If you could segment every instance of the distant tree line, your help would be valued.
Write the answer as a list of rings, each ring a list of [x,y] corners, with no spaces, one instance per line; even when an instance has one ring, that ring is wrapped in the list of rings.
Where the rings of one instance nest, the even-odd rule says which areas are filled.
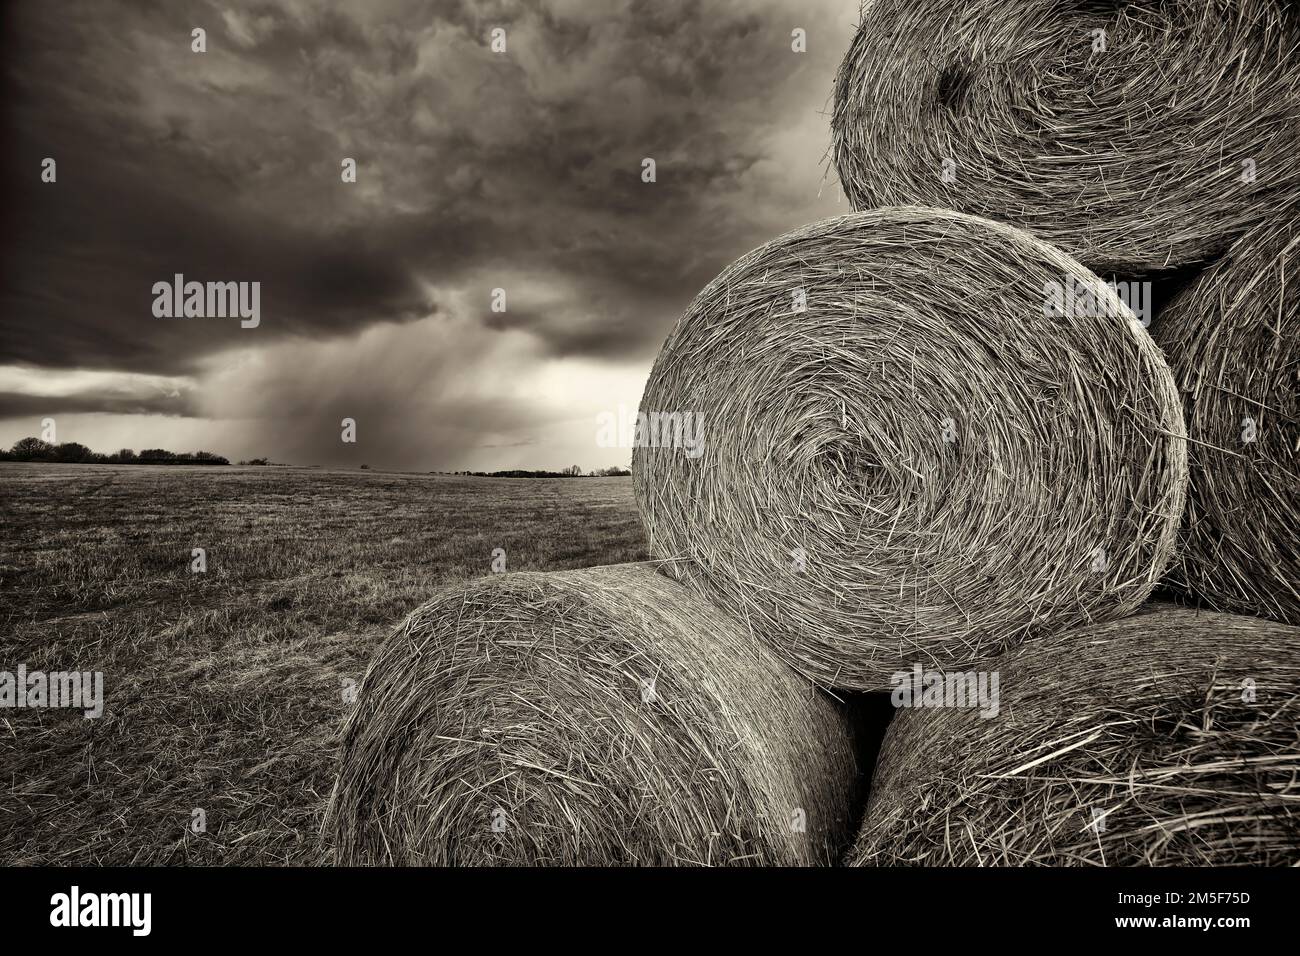
[[[110,454],[97,453],[77,441],[53,444],[34,437],[28,437],[17,441],[8,452],[0,448],[0,461],[14,461],[72,463],[166,465],[230,465],[228,458],[206,451],[177,453],[164,449],[144,449],[139,452],[126,448]],[[558,471],[543,470],[461,471],[445,473],[461,476],[505,478],[545,478],[630,476],[630,470],[614,466],[596,469],[584,474],[580,466],[574,465]],[[237,463],[242,466],[270,466],[275,464],[267,458],[255,458]],[[370,465],[362,464],[361,469],[369,469]]]
[[[137,453],[132,449],[125,448],[110,454],[97,453],[77,441],[53,444],[34,437],[28,437],[17,441],[9,451],[0,450],[0,460],[68,463],[196,465],[228,465],[229,461],[224,457],[208,451],[200,451],[189,453],[177,453],[164,449],[145,449]]]
[[[551,478],[574,477],[603,477],[630,476],[630,470],[613,466],[606,468],[596,469],[584,474],[579,466],[574,465],[559,471],[535,470],[511,470],[490,472],[476,471],[458,471],[446,473],[459,476],[507,478]]]

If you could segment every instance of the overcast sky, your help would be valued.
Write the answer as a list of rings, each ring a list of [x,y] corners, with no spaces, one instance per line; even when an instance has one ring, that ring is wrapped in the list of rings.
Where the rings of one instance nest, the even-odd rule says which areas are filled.
[[[596,446],[596,414],[635,408],[656,351],[671,324],[701,287],[732,259],[778,233],[846,209],[826,159],[832,77],[857,23],[857,0],[548,0],[521,4],[480,0],[233,3],[30,0],[4,6],[3,298],[0,304],[0,445],[40,432],[43,417],[55,418],[58,441],[79,441],[98,451],[159,446],[289,462],[431,470],[626,465],[630,450]],[[188,280],[260,282],[260,325],[242,329],[238,318],[156,318],[152,287],[178,273]],[[357,420],[357,445],[339,440],[344,416]],[[791,51],[793,29],[807,30],[807,53]],[[357,182],[340,178],[345,156],[357,160]],[[492,312],[492,289],[505,289],[507,312]],[[56,160],[56,182],[41,182],[44,158]],[[195,27],[206,30],[206,53],[191,51]],[[646,157],[655,159],[657,183],[641,181]],[[490,48],[495,27],[505,29],[506,53]]]

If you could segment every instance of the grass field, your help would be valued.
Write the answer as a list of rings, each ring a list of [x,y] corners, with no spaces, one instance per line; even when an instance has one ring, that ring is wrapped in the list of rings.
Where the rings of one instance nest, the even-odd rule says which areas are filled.
[[[359,681],[378,641],[440,584],[489,573],[493,548],[506,549],[507,570],[559,569],[646,559],[629,478],[520,480],[280,468],[184,468],[0,463],[0,669],[104,671],[105,713],[97,720],[70,710],[0,710],[0,864],[309,864],[327,861],[318,826],[332,780],[348,681]],[[192,548],[206,549],[207,572],[191,571]],[[192,832],[196,809],[205,815],[206,832]]]

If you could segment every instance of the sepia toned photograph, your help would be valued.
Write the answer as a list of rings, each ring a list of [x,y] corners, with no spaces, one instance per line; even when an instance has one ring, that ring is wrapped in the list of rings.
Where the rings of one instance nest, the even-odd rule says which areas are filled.
[[[1112,939],[1146,929],[1197,932],[1228,946],[1289,924],[1300,845],[1300,6],[1276,0],[12,0],[0,6],[3,83],[0,113],[0,872],[6,925],[44,936],[226,940],[187,900],[214,900],[295,940],[343,944],[328,919],[286,918],[301,907],[356,910],[392,927],[435,884],[448,914],[465,898],[541,901],[550,868],[656,913],[660,897],[703,899],[692,870],[761,869],[715,895],[744,890],[754,907],[870,897],[882,912],[955,897],[981,920],[1019,899],[1005,927]]]

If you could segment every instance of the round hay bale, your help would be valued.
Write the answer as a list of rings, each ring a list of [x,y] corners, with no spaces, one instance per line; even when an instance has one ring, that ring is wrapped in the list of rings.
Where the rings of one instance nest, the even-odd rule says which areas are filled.
[[[1300,185],[1300,79],[1297,15],[1283,0],[1171,0],[1157,4],[1063,3],[1058,0],[875,0],[864,9],[861,24],[836,77],[832,126],[834,161],[846,196],[856,209],[912,203],[953,208],[1025,227],[1097,271],[1143,272],[1209,259]]]
[[[998,714],[988,719],[971,707],[898,709],[883,745],[862,830],[847,863],[858,865],[1263,865],[1300,863],[1300,629],[1255,618],[1157,605],[1148,613],[1021,646],[991,665],[1000,676]]]
[[[1170,558],[1186,487],[1185,435],[1176,388],[1159,350],[1113,292],[1074,260],[1020,230],[955,212],[898,207],[831,219],[789,233],[740,258],[704,289],[673,328],[649,376],[633,458],[634,486],[653,555],[772,645],[793,666],[826,686],[877,691],[914,662],[957,667],[986,659],[1024,638],[1132,612],[1148,596]],[[1093,315],[1049,314],[1045,289],[1079,284],[1097,291]],[[695,442],[670,442],[673,422],[683,436]]]
[[[1179,559],[1170,570],[1167,583],[1215,608],[1261,615],[1300,625],[1300,550],[1295,543],[1300,522],[1300,397],[1296,394],[1300,355],[1300,211],[1292,208],[1243,237],[1161,313],[1155,331],[1184,396],[1189,442],[1190,483]]]
[[[339,774],[327,816],[339,863],[397,865],[802,865],[831,863],[851,836],[853,799],[860,782],[848,722],[839,709],[726,618],[645,564],[549,573],[511,573],[445,589],[413,613],[382,646],[365,678],[344,735]]]

